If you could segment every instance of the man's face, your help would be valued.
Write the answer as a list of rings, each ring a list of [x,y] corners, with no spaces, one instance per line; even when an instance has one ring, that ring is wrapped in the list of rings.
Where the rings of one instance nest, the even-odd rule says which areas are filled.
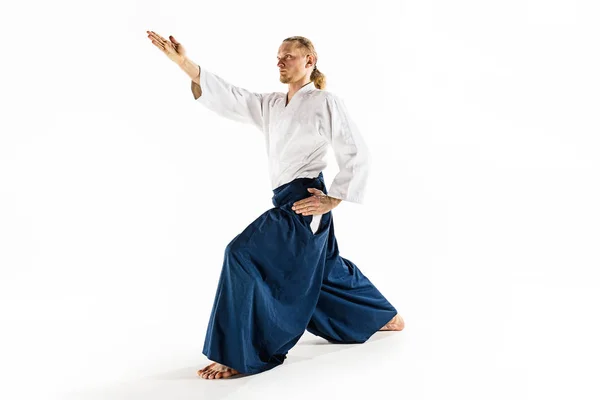
[[[280,71],[280,81],[286,84],[304,79],[305,76],[312,66],[307,67],[307,63],[312,56],[303,56],[301,51],[293,40],[288,42],[283,42],[279,48],[277,57],[278,61],[277,65]]]

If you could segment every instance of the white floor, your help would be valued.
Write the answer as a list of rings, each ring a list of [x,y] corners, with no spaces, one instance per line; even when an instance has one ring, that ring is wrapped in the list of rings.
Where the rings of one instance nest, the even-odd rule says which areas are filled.
[[[298,399],[309,397],[316,398],[351,398],[360,394],[366,396],[373,395],[371,383],[382,389],[400,370],[406,378],[410,369],[415,391],[422,387],[419,368],[408,364],[402,357],[406,340],[401,333],[384,332],[376,334],[368,343],[360,345],[334,345],[307,333],[290,353],[285,363],[276,368],[261,374],[225,380],[204,380],[195,375],[196,370],[206,363],[202,357],[181,357],[171,362],[171,367],[156,368],[154,372],[143,377],[83,390],[61,397],[65,399],[142,399],[146,400],[161,399]]]
[[[138,328],[119,329],[112,325],[62,321],[19,325],[3,332],[1,370],[3,380],[0,392],[1,399],[131,400],[186,399],[371,399],[375,397],[394,399],[550,399],[560,398],[597,399],[600,392],[593,383],[598,375],[596,329],[595,315],[584,310],[599,299],[596,291],[582,287],[558,291],[532,284],[530,287],[513,285],[512,295],[501,314],[489,299],[495,295],[478,290],[479,299],[473,297],[459,308],[456,299],[416,303],[409,307],[415,314],[405,313],[406,327],[402,332],[377,332],[367,343],[356,345],[334,345],[307,332],[290,352],[284,364],[264,373],[232,379],[207,381],[196,376],[196,371],[208,362],[198,347],[190,347],[190,342],[203,343],[178,326],[179,317]],[[431,306],[433,319],[426,318],[425,310]]]

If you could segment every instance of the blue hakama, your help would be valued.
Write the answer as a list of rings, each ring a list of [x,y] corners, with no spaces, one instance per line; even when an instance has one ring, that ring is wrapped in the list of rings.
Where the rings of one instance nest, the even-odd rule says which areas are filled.
[[[203,352],[209,359],[246,374],[263,372],[283,363],[289,350],[294,346],[306,330],[329,341],[337,343],[363,343],[394,317],[397,311],[358,268],[354,263],[340,256],[335,236],[331,211],[322,215],[317,232],[311,230],[312,215],[303,216],[291,209],[293,203],[310,196],[307,188],[316,188],[327,194],[322,172],[315,178],[299,178],[275,188],[272,200],[275,207],[263,213],[226,246],[223,265],[206,334]]]

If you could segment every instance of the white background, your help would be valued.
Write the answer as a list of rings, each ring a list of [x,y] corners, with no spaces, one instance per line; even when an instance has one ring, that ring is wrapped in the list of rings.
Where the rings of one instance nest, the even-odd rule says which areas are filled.
[[[0,161],[0,398],[133,399],[373,398],[438,399],[453,396],[468,399],[598,398],[598,334],[600,210],[599,175],[599,5],[592,1],[318,1],[263,1],[102,1],[15,2],[2,7]],[[335,346],[307,333],[281,366],[263,374],[233,380],[205,381],[194,374],[208,362],[201,352],[226,244],[273,203],[262,134],[251,126],[222,119],[193,100],[189,77],[150,43],[145,30],[175,36],[187,50],[189,58],[236,85],[258,92],[288,91],[278,80],[276,53],[284,37],[300,34],[314,41],[329,90],[342,97],[375,157],[364,206],[343,202],[333,213],[341,255],[355,262],[405,318],[405,331],[378,333],[364,345]],[[332,154],[324,179],[329,186],[337,170]]]

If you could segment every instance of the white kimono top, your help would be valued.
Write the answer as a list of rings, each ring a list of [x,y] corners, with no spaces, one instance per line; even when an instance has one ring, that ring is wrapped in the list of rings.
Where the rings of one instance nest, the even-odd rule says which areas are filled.
[[[263,133],[265,141],[272,188],[274,189],[297,178],[305,177],[314,178],[327,166],[326,158],[328,145],[332,145],[339,170],[328,190],[328,196],[356,203],[363,203],[370,162],[370,153],[358,129],[349,116],[343,101],[336,95],[325,90],[317,89],[312,81],[297,91],[286,107],[287,93],[276,92],[270,93],[254,93],[229,83],[220,77],[203,68],[200,74],[201,96],[195,100],[223,117],[253,125]]]

